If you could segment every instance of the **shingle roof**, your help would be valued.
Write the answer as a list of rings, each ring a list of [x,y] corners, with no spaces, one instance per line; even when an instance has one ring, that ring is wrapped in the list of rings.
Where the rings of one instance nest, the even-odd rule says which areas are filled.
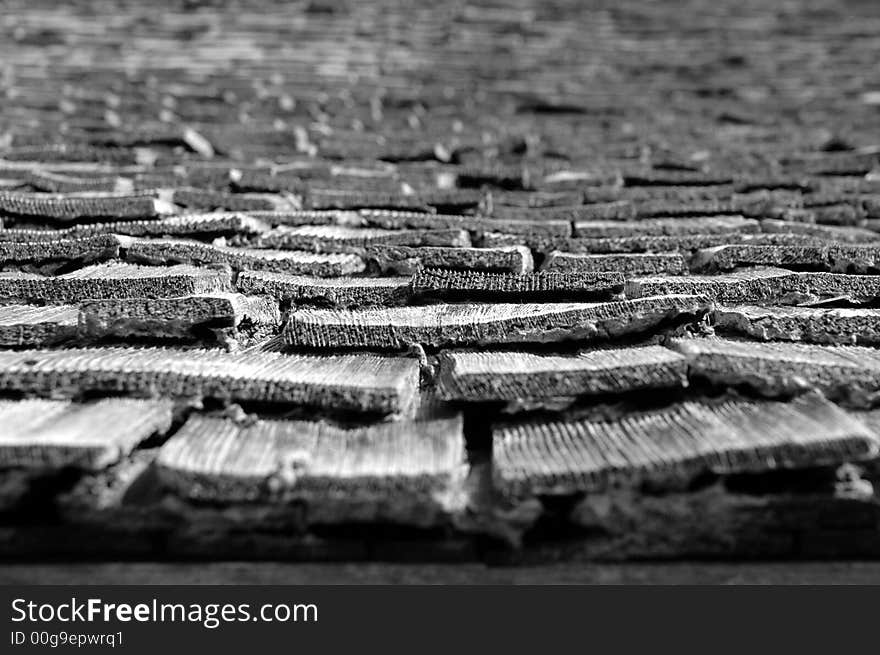
[[[10,0],[0,31],[0,509],[6,532],[0,550],[7,557],[93,552],[142,557],[356,558],[513,556],[618,557],[878,555],[880,506],[873,492],[880,427],[880,255],[880,95],[865,71],[877,66],[880,16],[871,3],[792,12],[755,0],[650,4],[616,0],[479,4],[339,2],[323,13],[309,3],[238,2],[199,9],[114,6],[113,20],[96,23],[92,0],[62,6],[43,0]]]

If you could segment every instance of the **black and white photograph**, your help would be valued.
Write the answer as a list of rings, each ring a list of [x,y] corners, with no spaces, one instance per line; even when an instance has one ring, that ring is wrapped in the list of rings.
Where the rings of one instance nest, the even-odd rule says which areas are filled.
[[[5,585],[859,585],[880,583],[880,6],[876,0],[188,0],[0,0],[0,582]],[[48,621],[23,601],[1,610],[15,621]],[[44,634],[11,624],[13,646]],[[285,612],[308,620],[310,606],[290,605]]]

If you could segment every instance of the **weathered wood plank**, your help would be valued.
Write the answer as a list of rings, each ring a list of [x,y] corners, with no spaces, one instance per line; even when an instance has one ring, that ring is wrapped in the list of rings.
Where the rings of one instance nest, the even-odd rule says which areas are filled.
[[[319,188],[310,188],[305,198],[306,207],[312,209],[342,209],[381,208],[411,210],[423,210],[427,212],[431,209],[419,196],[400,192],[393,192],[337,189]]]
[[[867,308],[768,307],[745,305],[716,308],[713,316],[715,327],[719,332],[747,336],[766,341],[791,341],[835,345],[880,345],[880,310]]]
[[[231,247],[184,240],[146,240],[137,239],[128,246],[126,257],[132,261],[153,264],[185,263],[190,264],[227,264],[236,270],[263,270],[329,277],[348,275],[363,271],[365,266],[361,258],[351,254],[320,254],[298,251]]]
[[[628,301],[592,303],[452,304],[355,310],[301,309],[291,313],[283,334],[287,345],[321,348],[366,347],[404,349],[414,344],[441,345],[468,345],[500,343],[536,343],[609,338],[646,331],[665,321],[692,320],[708,311],[710,305],[705,298],[697,295],[667,295]]]
[[[520,402],[546,398],[628,392],[649,389],[680,388],[687,384],[687,370],[686,359],[678,353],[659,346],[583,351],[575,355],[548,355],[511,351],[469,351],[443,353],[440,362],[439,391],[442,398],[449,400],[474,401],[499,401]]]
[[[725,385],[744,385],[769,395],[784,395],[811,387],[817,388],[833,399],[839,399],[855,406],[871,406],[880,387],[880,358],[874,349],[857,346],[831,346],[781,342],[764,342],[732,340],[717,338],[674,339],[670,345],[688,358],[691,377]]]
[[[292,302],[296,304],[325,304],[343,307],[375,305],[397,305],[405,303],[412,295],[411,277],[353,277],[323,278],[265,271],[244,271],[237,277],[237,288],[244,293],[269,295],[283,302]]]
[[[797,234],[806,235],[830,241],[844,243],[867,244],[880,240],[880,234],[871,229],[856,227],[836,226],[772,219],[761,219],[761,230],[768,233],[791,234]]]
[[[636,218],[636,212],[633,203],[626,200],[619,200],[603,203],[570,205],[566,206],[556,206],[545,208],[530,208],[516,207],[512,208],[500,206],[493,207],[492,217],[498,219],[518,220],[563,221],[569,222],[592,221],[628,221]]]
[[[0,241],[49,241],[64,238],[84,237],[105,234],[114,234],[145,237],[178,236],[188,236],[253,235],[267,231],[270,227],[256,218],[241,213],[225,212],[214,212],[201,214],[186,214],[146,220],[136,220],[93,223],[83,223],[53,230],[40,229],[12,228],[0,230]]]
[[[8,241],[0,240],[0,261],[6,266],[24,263],[43,262],[92,262],[117,258],[120,252],[121,240],[112,234],[83,237],[61,238],[51,240],[27,239]]]
[[[529,236],[536,238],[563,238],[570,237],[572,233],[571,221],[565,220],[487,217],[394,211],[364,210],[357,213],[366,226],[388,229],[462,229],[473,233],[494,232]]]
[[[172,194],[172,203],[193,210],[261,211],[275,211],[290,207],[290,203],[283,196],[265,193],[232,193],[207,189],[185,188],[175,188]]]
[[[780,468],[829,465],[877,456],[878,440],[866,426],[817,394],[808,394],[787,402],[724,399],[716,401],[688,401],[657,410],[627,414],[615,420],[551,421],[501,425],[493,429],[495,482],[501,492],[512,497],[599,492],[615,487],[636,487],[645,482],[684,485],[702,472],[728,473],[765,471]]]
[[[162,448],[156,461],[162,482],[185,497],[215,502],[268,501],[305,503],[309,524],[391,522],[426,527],[447,522],[451,513],[462,510],[467,501],[463,486],[466,464],[461,415],[430,420],[386,422],[348,428],[315,421],[258,421],[241,424],[227,419],[193,416]]]
[[[720,302],[731,304],[743,304],[767,301],[784,302],[788,304],[829,297],[846,297],[855,302],[871,301],[880,294],[880,276],[817,272],[797,272],[776,268],[748,268],[721,275],[698,275],[671,277],[661,276],[638,277],[627,280],[625,292],[628,297],[674,293],[698,293],[706,295]]]
[[[372,246],[367,250],[366,258],[376,262],[382,271],[390,271],[402,274],[412,274],[420,268],[436,268],[492,271],[524,274],[533,271],[533,260],[529,250],[521,246],[494,248],[421,247],[417,248],[402,246]]]
[[[55,470],[65,467],[74,467],[89,470],[100,470],[126,456],[142,441],[155,434],[164,434],[172,425],[172,402],[167,400],[109,399],[82,404],[61,401],[33,399],[18,401],[0,401],[0,422],[5,427],[0,433],[0,466]]]
[[[173,213],[175,207],[169,203],[149,195],[120,196],[112,194],[51,194],[3,192],[0,196],[0,212],[14,216],[23,216],[68,221],[84,218],[111,218],[115,220],[148,218]]]
[[[688,252],[699,249],[735,243],[745,243],[759,245],[797,245],[815,242],[816,238],[807,235],[754,233],[734,231],[725,233],[703,234],[663,235],[656,236],[636,234],[630,236],[610,237],[587,237],[568,238],[536,237],[497,233],[487,233],[483,235],[481,242],[482,247],[501,247],[522,244],[528,245],[532,249],[547,253],[556,250],[572,253],[592,253],[596,254],[617,253],[651,253]],[[668,219],[677,221],[682,219]]]
[[[253,245],[261,247],[298,250],[319,253],[362,253],[368,246],[384,244],[416,247],[420,246],[469,247],[471,243],[467,232],[460,229],[452,229],[390,230],[378,228],[363,228],[334,225],[280,226],[262,234],[254,240]]]
[[[250,334],[249,338],[268,338],[281,323],[281,317],[277,302],[267,297],[250,297],[234,293],[215,293],[156,299],[140,298],[89,300],[80,304],[80,334],[93,338],[118,337],[142,337],[154,339],[203,339],[212,333],[222,340],[224,336],[232,340],[236,335],[235,328],[244,327]],[[199,334],[200,330],[208,334]]]
[[[0,346],[24,346],[29,347],[55,345],[76,338],[79,313],[77,307],[64,305],[58,306],[0,305]]]
[[[880,246],[827,244],[819,245],[777,245],[773,246],[742,244],[720,246],[701,250],[694,255],[691,265],[694,270],[730,270],[740,266],[765,266],[784,267],[846,273],[875,273],[880,271]]]
[[[28,350],[0,353],[0,389],[53,397],[72,397],[88,391],[119,392],[142,396],[203,397],[321,407],[329,410],[374,412],[384,414],[410,412],[418,399],[419,369],[416,359],[357,355],[311,356],[263,352],[227,353],[221,350],[179,350],[160,348],[96,348],[76,350]]]
[[[580,238],[600,238],[697,235],[758,233],[761,229],[758,220],[736,216],[720,216],[673,218],[650,218],[633,221],[579,221],[574,224],[574,236]]]
[[[477,271],[460,271],[437,269],[420,269],[413,275],[412,284],[414,293],[421,296],[454,300],[490,300],[533,301],[608,299],[621,293],[624,287],[624,276],[618,272],[538,272],[522,274],[506,273],[489,273]]]
[[[724,275],[698,275],[668,276],[660,275],[631,278],[627,280],[625,292],[627,296],[634,298],[672,293],[701,293],[720,302],[733,303],[751,302],[779,298],[787,292],[781,283],[795,274],[782,269],[766,268],[757,268],[739,271]]]
[[[186,265],[155,267],[116,263],[94,265],[55,277],[47,277],[33,274],[13,272],[0,273],[0,298],[43,301],[58,304],[72,303],[88,299],[144,297],[148,298],[173,297],[186,294],[195,294],[229,290],[231,285],[230,276],[226,271],[208,268],[197,268]]]
[[[592,255],[552,251],[543,263],[541,271],[584,273],[608,271],[617,271],[626,277],[665,274],[670,275],[683,275],[689,271],[685,257],[679,253],[640,253],[602,254]]]

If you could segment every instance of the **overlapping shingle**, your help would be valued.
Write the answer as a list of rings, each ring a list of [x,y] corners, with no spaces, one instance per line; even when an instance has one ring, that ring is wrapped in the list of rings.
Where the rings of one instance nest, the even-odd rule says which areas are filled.
[[[513,343],[539,343],[563,341],[603,339],[647,331],[664,322],[694,320],[708,311],[710,303],[699,295],[668,295],[613,302],[585,303],[545,303],[449,304],[357,310],[299,309],[291,313],[283,332],[287,345],[328,349],[348,347],[407,348],[413,344],[440,345],[463,345]]]
[[[452,352],[442,355],[439,388],[441,397],[452,400],[469,401],[508,401],[517,402],[556,397],[622,393],[641,390],[680,388],[686,385],[686,360],[680,354],[660,346],[626,348],[583,351],[575,355],[559,355],[537,354],[514,351],[472,351]]]
[[[208,335],[236,337],[236,327],[250,332],[249,339],[258,335],[268,339],[280,324],[281,318],[277,303],[266,297],[251,297],[229,292],[216,292],[170,298],[117,298],[84,301],[81,305],[80,333],[84,336],[95,338],[118,337],[164,339],[205,339]]]
[[[143,266],[111,262],[87,267],[54,277],[18,272],[0,273],[0,298],[37,301],[59,304],[77,302],[87,299],[144,297],[157,298],[229,290],[231,285],[230,276],[227,271],[211,268],[197,268],[186,265],[162,267]]]
[[[329,277],[348,275],[362,271],[365,265],[360,257],[350,254],[319,254],[301,251],[233,247],[181,240],[144,240],[133,241],[128,247],[126,257],[132,261],[156,264],[184,263],[191,264],[227,264],[236,270],[248,269],[273,271]]]
[[[76,338],[79,313],[77,307],[64,305],[57,306],[0,305],[0,346],[18,346],[33,347],[54,345]]]
[[[600,492],[618,486],[634,487],[648,481],[686,482],[703,472],[730,473],[830,464],[870,458],[878,453],[878,442],[870,429],[816,393],[787,402],[741,400],[689,401],[661,409],[631,414],[612,420],[531,422],[498,426],[493,430],[495,480],[501,491],[512,496],[563,495],[581,492]]]
[[[472,244],[466,231],[459,229],[389,230],[377,228],[363,228],[332,225],[320,225],[316,226],[277,227],[260,235],[258,242],[261,247],[298,250],[319,253],[362,253],[366,247],[379,244],[414,246],[468,247]]]
[[[741,305],[729,307],[717,307],[714,313],[714,325],[719,332],[741,335],[767,341],[799,341],[807,343],[846,345],[877,345],[880,341],[880,310],[869,308],[832,308]]]
[[[476,270],[524,274],[532,271],[534,265],[531,253],[527,248],[520,246],[512,246],[493,248],[450,247],[428,246],[419,248],[403,246],[371,246],[366,253],[366,258],[375,262],[382,271],[403,274],[413,273],[420,268],[436,268]]]
[[[835,398],[839,398],[857,405],[871,405],[880,385],[880,359],[874,349],[860,346],[834,346],[781,342],[761,342],[714,338],[675,339],[671,345],[689,359],[690,375],[716,384],[730,386],[743,385],[769,395],[785,395],[808,388],[816,388]]]
[[[463,510],[465,502],[463,483],[466,464],[461,416],[418,421],[398,421],[346,428],[318,421],[258,421],[241,425],[227,419],[193,417],[161,449],[156,463],[162,481],[181,495],[213,502],[264,501],[274,499],[305,503],[308,522],[318,524],[373,522],[391,522],[428,526],[442,522],[450,513]]]
[[[582,300],[587,299],[607,299],[623,292],[624,278],[622,274],[612,270],[597,272],[537,272],[521,274],[509,273],[489,273],[478,271],[461,271],[437,269],[419,269],[413,276],[412,282],[413,292],[419,296],[452,300],[547,301],[558,299]]]
[[[149,195],[131,196],[118,196],[113,194],[67,195],[3,192],[0,196],[0,212],[14,216],[21,216],[68,221],[86,218],[111,218],[115,220],[130,219],[140,219],[172,213],[173,205]]]
[[[415,359],[358,355],[331,355],[323,356],[291,355],[263,352],[227,353],[217,350],[179,350],[159,348],[128,348],[120,347],[73,350],[26,350],[0,353],[0,389],[44,396],[71,397],[87,392],[124,393],[142,396],[201,397],[305,405],[333,410],[374,412],[384,414],[410,411],[416,402],[419,382],[418,365]]]
[[[0,433],[0,468],[19,467],[53,470],[69,467],[91,470],[98,470],[116,462],[129,453],[142,441],[155,434],[164,434],[172,425],[172,402],[167,400],[109,399],[81,404],[64,401],[32,399],[17,401],[0,400],[0,422],[5,427]]]
[[[407,303],[412,294],[411,277],[351,277],[323,278],[262,271],[244,271],[237,277],[237,285],[239,290],[246,293],[270,295],[283,302],[332,305],[341,307],[375,305],[395,305]]]
[[[618,272],[628,277],[662,274],[673,275],[687,274],[688,266],[685,257],[679,253],[631,253],[609,254],[582,254],[553,251],[548,256],[541,267],[542,271],[581,273],[602,272]]]

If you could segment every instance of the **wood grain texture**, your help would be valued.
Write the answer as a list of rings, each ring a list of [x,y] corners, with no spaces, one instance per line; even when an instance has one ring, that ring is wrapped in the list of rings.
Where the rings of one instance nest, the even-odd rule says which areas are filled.
[[[271,336],[275,327],[280,326],[281,316],[277,303],[266,297],[250,297],[239,294],[222,292],[160,299],[140,298],[91,300],[80,303],[80,333],[95,338],[110,337],[144,337],[154,339],[170,338],[197,339],[198,329],[215,330],[240,327],[244,320],[249,328],[262,330],[266,336]]]
[[[76,338],[79,313],[77,307],[68,305],[52,306],[10,305],[0,305],[0,346],[19,346],[34,347],[54,345]]]
[[[244,271],[237,277],[237,287],[245,293],[270,295],[281,301],[299,304],[326,304],[343,307],[404,304],[412,294],[411,277],[352,277],[324,278],[309,276],[293,275],[268,271]]]
[[[318,253],[363,253],[367,247],[380,244],[410,246],[470,247],[471,243],[467,232],[459,229],[389,230],[378,228],[366,228],[331,225],[307,225],[294,227],[284,226],[277,227],[259,236],[253,245],[286,250],[299,250]]]
[[[622,273],[614,271],[592,272],[536,272],[523,274],[505,273],[488,273],[476,271],[460,271],[437,269],[422,269],[413,274],[412,285],[414,294],[426,297],[460,300],[486,300],[539,301],[559,299],[581,300],[590,299],[607,299],[623,292],[624,280]]]
[[[341,276],[361,272],[364,268],[363,259],[351,254],[319,254],[300,251],[231,247],[191,241],[163,239],[159,240],[136,240],[128,246],[126,256],[129,261],[153,264],[185,263],[190,264],[226,264],[237,270],[247,269],[286,272],[294,274],[308,274],[323,277]]]
[[[544,237],[529,237],[499,233],[488,233],[483,235],[482,243],[483,247],[499,247],[525,243],[531,248],[541,252],[549,252],[556,250],[572,253],[592,253],[596,254],[619,253],[662,253],[677,252],[688,253],[695,250],[734,243],[745,243],[757,245],[796,244],[814,241],[814,237],[792,234],[751,233],[734,230],[730,232],[662,235],[643,235],[633,228],[634,232],[628,236],[605,236],[566,238]],[[668,219],[676,222],[683,219]]]
[[[163,434],[172,426],[172,402],[167,400],[107,399],[83,404],[49,400],[0,401],[0,421],[4,426],[0,439],[0,466],[56,470],[66,466],[95,471],[114,463],[128,454],[142,441],[156,433]]]
[[[607,238],[637,236],[668,236],[757,233],[761,230],[758,221],[740,216],[710,216],[704,217],[666,218],[644,219],[630,222],[618,221],[579,221],[574,224],[574,236],[581,238]]]
[[[692,262],[693,268],[705,270],[730,270],[740,266],[767,266],[847,273],[876,273],[880,268],[880,247],[868,245],[843,245],[839,244],[758,246],[745,244],[722,246],[701,250],[696,253]]]
[[[450,512],[463,510],[465,500],[463,488],[465,461],[461,416],[415,422],[401,421],[346,428],[324,422],[302,421],[259,421],[240,426],[226,419],[193,418],[161,449],[157,462],[160,478],[172,489],[186,496],[205,501],[248,501],[305,502],[309,522],[319,524],[388,521],[427,526],[443,523]]]
[[[15,216],[24,216],[65,221],[96,217],[111,218],[115,220],[126,219],[143,219],[170,213],[174,210],[161,201],[148,195],[136,196],[119,196],[112,194],[73,195],[61,194],[28,194],[5,192],[0,194],[0,212]]]
[[[492,272],[508,272],[518,274],[524,274],[533,271],[533,259],[530,251],[522,246],[514,246],[495,248],[443,247],[435,246],[417,248],[404,246],[371,246],[367,251],[365,256],[376,263],[383,272],[394,272],[400,274],[410,274],[421,268],[435,268],[473,270],[480,270]]]
[[[402,349],[414,344],[439,345],[463,345],[513,343],[541,343],[574,340],[593,340],[620,336],[648,330],[664,321],[693,320],[708,311],[709,305],[704,297],[693,295],[666,295],[625,301],[596,303],[448,304],[380,309],[346,310],[300,309],[291,313],[284,330],[284,339],[288,345],[320,348],[367,347]]]
[[[818,388],[830,397],[858,406],[873,406],[880,381],[877,374],[880,362],[874,349],[856,346],[832,346],[779,342],[761,342],[732,340],[717,338],[676,339],[671,344],[688,358],[691,376],[725,385],[743,385],[770,395],[783,395],[809,388]]]
[[[650,480],[684,484],[703,471],[726,473],[838,463],[877,456],[879,442],[867,427],[816,393],[787,402],[732,400],[678,403],[667,408],[628,415],[612,421],[538,422],[504,425],[493,429],[495,480],[501,491],[512,496],[597,492],[618,486],[633,487]]]
[[[721,333],[744,336],[764,341],[790,341],[834,345],[877,345],[880,341],[877,331],[880,326],[880,310],[868,308],[840,308],[786,307],[744,305],[716,308],[713,317],[715,327]]]
[[[313,356],[252,352],[234,354],[216,350],[180,350],[157,348],[97,348],[78,350],[31,350],[0,352],[0,388],[45,396],[68,397],[87,391],[121,392],[141,396],[199,397],[270,402],[387,414],[411,410],[418,394],[418,363],[413,359],[356,355]]]
[[[441,370],[439,380],[439,395],[445,399],[467,401],[503,401],[520,402],[536,399],[571,396],[624,393],[639,390],[681,388],[687,384],[686,359],[678,353],[659,346],[583,351],[574,356],[546,355],[512,351],[469,351],[445,353],[441,357]]]
[[[141,237],[230,235],[234,234],[251,235],[266,231],[270,227],[255,217],[235,212],[212,212],[196,214],[184,214],[145,220],[137,220],[83,223],[51,230],[45,229],[9,228],[0,230],[0,241],[51,241],[64,238],[85,237],[104,234],[116,234]]]
[[[541,271],[556,272],[585,273],[611,271],[618,272],[626,277],[655,275],[659,274],[674,275],[686,274],[688,270],[687,262],[681,253],[657,253],[605,254],[594,255],[569,253],[560,251],[552,251],[541,266]]]
[[[702,293],[722,303],[740,303],[773,302],[777,304],[793,304],[824,299],[845,297],[852,302],[871,303],[880,293],[880,276],[821,272],[801,272],[769,267],[742,268],[727,274],[682,276],[676,277],[654,276],[636,277],[627,281],[625,293],[629,297],[670,293]]]
[[[87,267],[54,277],[15,272],[0,273],[0,298],[39,301],[56,304],[65,304],[88,299],[141,297],[150,298],[173,297],[188,293],[193,294],[229,290],[231,285],[230,274],[226,271],[210,268],[198,268],[186,265],[163,267],[144,266],[112,262]]]
[[[53,261],[76,262],[91,262],[108,260],[119,257],[121,241],[116,236],[108,234],[85,237],[64,238],[49,240],[33,240],[26,238],[14,241],[0,241],[0,259],[6,266],[22,263]]]

